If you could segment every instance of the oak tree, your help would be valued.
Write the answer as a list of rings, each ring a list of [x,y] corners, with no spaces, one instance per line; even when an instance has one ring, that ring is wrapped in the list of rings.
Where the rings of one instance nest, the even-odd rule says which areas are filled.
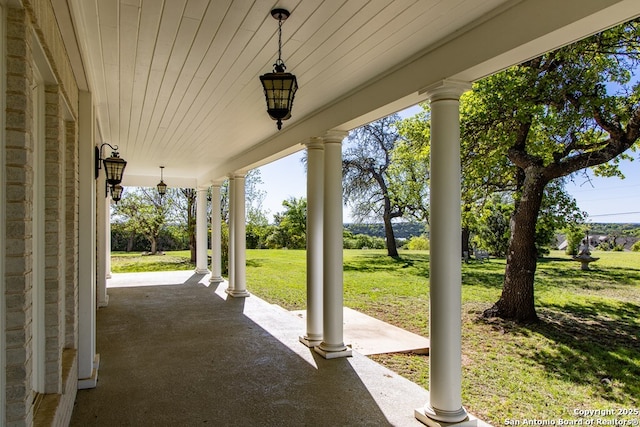
[[[620,175],[617,165],[620,160],[629,157],[628,152],[637,146],[640,135],[640,87],[633,79],[633,71],[640,61],[640,24],[632,21],[478,81],[463,101],[462,116],[462,140],[472,148],[486,154],[485,158],[506,158],[508,175],[514,186],[514,210],[510,220],[510,236],[502,295],[484,314],[519,321],[532,321],[537,319],[534,301],[534,280],[538,255],[535,238],[546,187],[551,183],[576,174],[587,168],[594,168],[598,174]]]
[[[392,152],[395,145],[399,140],[399,135],[395,124],[400,119],[398,115],[391,115],[351,131],[347,139],[343,153],[343,192],[345,198],[352,208],[352,214],[357,221],[361,221],[367,218],[383,218],[388,256],[398,257],[398,252],[392,224],[393,219],[402,217],[404,212],[404,206],[398,203],[390,188],[390,168],[392,160]]]

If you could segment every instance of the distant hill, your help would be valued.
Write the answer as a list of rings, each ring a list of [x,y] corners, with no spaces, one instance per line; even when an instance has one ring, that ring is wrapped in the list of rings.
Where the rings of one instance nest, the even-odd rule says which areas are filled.
[[[623,238],[622,243],[625,247],[630,245],[624,243],[630,242],[631,244],[640,238],[640,223],[593,223],[589,225],[589,234],[601,238],[604,236],[619,237]],[[365,224],[353,223],[346,223],[343,228],[355,235],[360,234],[376,237],[385,237],[383,223],[369,223]],[[425,233],[425,227],[422,223],[408,222],[393,223],[395,235],[397,239],[408,239],[414,236],[419,236]],[[636,237],[629,239],[624,239],[627,237]]]
[[[640,223],[593,223],[589,225],[589,234],[611,235],[628,236],[633,235],[640,236]]]
[[[384,227],[384,223],[377,223],[363,224],[349,223],[344,225],[344,229],[355,235],[360,234],[376,237],[385,237]],[[419,236],[425,233],[425,227],[423,224],[412,222],[399,222],[397,223],[393,223],[393,227],[396,239],[408,239],[414,236]]]

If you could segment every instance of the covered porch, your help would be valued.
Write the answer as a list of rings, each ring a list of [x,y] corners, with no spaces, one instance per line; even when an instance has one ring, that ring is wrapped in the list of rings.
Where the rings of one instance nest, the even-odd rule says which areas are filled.
[[[460,179],[459,98],[481,78],[640,15],[638,0],[429,0],[351,1],[281,0],[99,0],[0,0],[0,93],[0,170],[0,311],[0,425],[67,425],[73,409],[75,425],[193,424],[199,422],[238,424],[415,425],[419,422],[464,421],[468,417],[461,398],[460,252]],[[430,394],[351,351],[343,337],[342,227],[342,141],[350,130],[422,101],[431,106],[431,229],[430,302]],[[117,183],[108,183],[100,161],[109,156],[110,147],[128,162],[122,186],[154,186],[161,178],[169,187],[197,189],[197,266],[194,279],[156,287],[106,288],[109,271],[109,208]],[[245,284],[245,174],[250,170],[304,149],[308,151],[307,323],[250,296]],[[280,130],[266,112],[260,77],[270,70],[281,43],[287,64],[301,84],[291,116]],[[207,192],[211,188],[211,212],[220,212],[220,187],[229,182],[229,275],[221,275],[221,215],[212,215],[210,228],[206,222]],[[292,12],[284,27],[272,18],[274,8]],[[206,256],[208,227],[211,231],[212,264],[208,267]]]
[[[109,281],[110,304],[97,312],[97,345],[102,359],[97,388],[78,392],[71,425],[269,425],[375,425],[422,426],[413,414],[414,409],[421,407],[428,398],[428,391],[354,351],[352,357],[328,361],[296,339],[304,326],[304,319],[253,295],[248,298],[232,298],[225,291],[227,283],[210,283],[210,275],[184,271],[129,274],[115,274]]]

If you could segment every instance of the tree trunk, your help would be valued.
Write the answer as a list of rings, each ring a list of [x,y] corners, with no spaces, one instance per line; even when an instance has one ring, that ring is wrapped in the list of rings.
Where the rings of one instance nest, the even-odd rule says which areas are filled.
[[[383,215],[384,223],[386,244],[388,253],[388,256],[394,257],[398,257],[398,252],[393,229],[391,219],[389,215]]]
[[[197,255],[196,221],[197,211],[197,190],[184,188],[181,191],[185,198],[187,203],[186,210],[187,216],[186,221],[187,231],[189,238],[189,245],[191,261],[192,263],[196,263]]]
[[[126,252],[130,252],[133,250],[134,242],[134,238],[135,236],[133,232],[132,231],[129,235],[128,239]]]
[[[469,228],[467,227],[463,227],[462,230],[462,252],[461,257],[466,261],[471,254],[470,253],[470,244],[469,246],[470,237],[471,233]],[[466,258],[465,256],[466,253]]]
[[[535,245],[535,237],[537,217],[543,197],[544,189],[547,183],[542,174],[540,169],[533,167],[526,169],[521,199],[517,202],[510,222],[511,232],[507,256],[507,263],[502,294],[499,300],[489,309],[484,312],[484,317],[498,317],[523,322],[529,322],[538,320],[534,303],[534,281],[537,264],[537,253]]]
[[[194,263],[196,262],[197,248],[196,238],[195,234],[190,234],[190,248],[191,262]]]
[[[157,252],[157,239],[153,238],[151,238],[150,241],[151,245],[151,249],[150,253],[151,255],[155,255]]]

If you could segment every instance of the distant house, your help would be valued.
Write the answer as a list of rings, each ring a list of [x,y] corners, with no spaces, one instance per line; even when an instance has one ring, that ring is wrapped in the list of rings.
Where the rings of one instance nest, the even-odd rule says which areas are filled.
[[[619,236],[609,235],[595,234],[589,236],[589,249],[592,250],[603,249],[603,247],[607,246],[611,249],[619,245],[622,245],[624,251],[631,251],[632,247],[640,238],[633,236]],[[564,235],[558,235],[556,239],[557,244],[556,248],[559,250],[566,250],[568,243]]]

